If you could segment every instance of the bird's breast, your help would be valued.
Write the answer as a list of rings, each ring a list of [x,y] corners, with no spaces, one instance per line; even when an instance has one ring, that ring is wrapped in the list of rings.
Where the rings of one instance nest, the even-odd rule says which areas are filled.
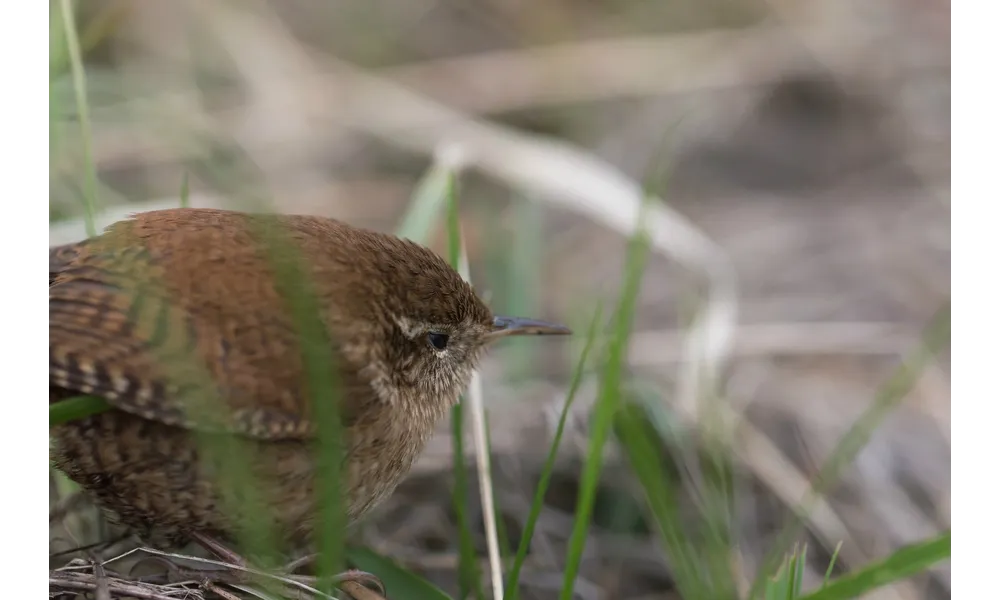
[[[410,470],[433,432],[433,426],[423,427],[414,427],[414,423],[402,424],[387,420],[379,424],[373,424],[360,432],[352,431],[346,464],[348,487],[348,511],[351,521],[360,518],[390,495]]]

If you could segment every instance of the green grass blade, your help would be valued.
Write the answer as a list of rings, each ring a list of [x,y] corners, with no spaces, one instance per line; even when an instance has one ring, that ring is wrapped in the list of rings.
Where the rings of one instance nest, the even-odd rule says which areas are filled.
[[[863,568],[834,580],[820,590],[801,596],[799,600],[841,600],[847,598],[856,598],[885,585],[923,571],[935,564],[950,557],[951,543],[951,533],[950,528],[941,534],[931,539],[901,548],[883,560],[875,562]]]
[[[491,460],[491,449],[486,410],[483,398],[483,387],[480,374],[476,371],[469,382],[463,402],[468,402],[471,410],[473,433],[476,457],[476,471],[480,494],[480,502],[486,538],[492,593],[492,598],[502,598],[504,594],[503,587],[503,559],[504,551],[500,534],[499,516],[493,482]],[[460,248],[458,272],[466,282],[471,282],[468,260],[464,240],[460,240]]]
[[[840,552],[844,542],[839,542],[836,546],[833,552],[823,579],[823,587],[825,587],[831,579]]]
[[[478,560],[473,542],[471,521],[467,512],[468,485],[464,449],[464,399],[451,408],[451,423],[454,485],[453,494],[453,504],[459,528],[459,573],[460,598],[468,597],[470,588],[478,599],[483,600],[485,596]],[[448,257],[450,263],[457,271],[461,266],[461,236],[458,205],[457,176],[453,170],[446,170],[443,191],[446,200]]]
[[[64,95],[58,92],[58,82],[65,77],[64,65],[68,63],[68,53],[62,16],[58,6],[52,4],[49,19],[49,121],[50,173],[54,171],[53,164],[61,138],[62,128],[59,123],[65,118]],[[54,195],[50,189],[50,198]],[[50,200],[50,211],[52,210]]]
[[[538,518],[544,505],[544,501],[554,467],[569,411],[574,401],[583,377],[584,372],[602,320],[602,308],[600,304],[595,311],[588,328],[582,352],[573,373],[566,399],[563,405],[553,439],[541,472],[533,501],[526,520],[519,545],[505,585],[505,600],[516,600],[519,596],[518,579],[530,545]]]
[[[791,554],[785,557],[777,573],[768,579],[764,591],[764,599],[769,600],[794,600],[800,597],[805,566],[806,554],[806,547],[799,551],[797,547],[792,550]]]
[[[608,346],[607,357],[595,410],[586,461],[582,472],[574,524],[570,539],[562,589],[560,595],[560,600],[571,600],[591,519],[603,461],[603,449],[618,407],[621,390],[622,373],[637,299],[648,250],[648,241],[644,231],[639,230],[631,241],[622,292],[616,311],[612,336]]]
[[[728,444],[717,435],[708,434],[703,436],[704,440],[700,447],[705,457],[701,460],[702,474],[699,485],[693,488],[699,491],[701,517],[697,524],[699,538],[703,544],[700,550],[701,560],[707,572],[705,583],[715,597],[735,597],[737,592],[731,567],[733,542],[731,534],[734,505],[732,454]],[[715,418],[707,415],[703,421],[708,422]]]
[[[768,579],[764,589],[764,600],[786,600],[786,591],[789,587],[788,566],[788,559],[786,558],[784,563],[781,564],[776,574],[772,577]]]
[[[180,208],[190,208],[189,193],[189,175],[187,171],[184,171],[180,192]]]
[[[680,514],[678,497],[668,478],[664,476],[664,469],[657,458],[660,452],[659,442],[653,426],[647,419],[641,407],[633,404],[622,408],[614,417],[618,436],[631,466],[645,494],[648,506],[671,560],[673,578],[683,598],[713,598],[705,581],[706,576],[682,526],[683,520]]]
[[[445,192],[447,199],[447,209],[448,259],[451,265],[457,270],[461,268],[461,248],[462,246],[458,202],[457,175],[451,171],[447,176],[445,188]]]
[[[801,554],[796,555],[793,586],[789,590],[788,600],[793,600],[801,595],[807,558],[808,547],[804,546]]]
[[[82,149],[85,168],[84,181],[84,211],[87,235],[91,237],[96,235],[95,215],[97,203],[97,174],[93,158],[91,130],[87,97],[86,75],[83,64],[80,45],[78,39],[73,8],[70,0],[60,0],[59,9],[62,15],[65,35],[66,50],[69,56],[82,142]]]
[[[49,59],[50,85],[50,95],[51,93],[51,80],[57,78],[58,75],[63,72],[69,61],[68,49],[66,41],[65,24],[60,7],[50,3],[51,9],[49,19],[49,38],[50,42]]]
[[[62,424],[71,421],[80,419],[109,410],[110,406],[104,399],[88,396],[81,396],[59,401],[59,402],[50,405],[49,412],[49,423],[50,427]]]
[[[501,561],[501,565],[510,564],[511,559],[510,552],[510,539],[502,513],[497,510],[494,515]],[[492,445],[491,430],[489,424],[489,415],[484,413],[484,419],[486,423],[486,447],[491,449]],[[493,507],[499,506],[495,487],[493,490]]]
[[[471,521],[466,510],[468,484],[464,456],[463,422],[464,416],[463,402],[459,402],[451,411],[451,422],[454,486],[452,499],[459,530],[459,578],[460,598],[466,598],[472,589],[478,599],[485,599],[478,562],[471,531]]]
[[[431,167],[421,181],[396,233],[400,237],[406,238],[419,243],[426,243],[435,224],[441,213],[448,205],[449,198],[453,191],[456,174],[454,168],[438,163]]]
[[[377,574],[383,583],[392,598],[404,598],[408,600],[451,600],[445,593],[423,578],[407,570],[391,560],[365,548],[355,547],[348,547],[347,556],[351,563],[361,570]]]
[[[816,497],[837,481],[841,472],[867,443],[878,424],[908,395],[925,368],[950,339],[950,301],[936,313],[924,331],[922,342],[913,354],[904,361],[883,386],[872,403],[840,440],[812,482],[810,492],[797,510],[794,518],[789,521],[776,538],[770,555],[766,557],[751,589],[750,599],[758,597],[768,573],[773,572],[781,556],[781,549],[788,547],[801,528],[804,518]]]
[[[319,518],[319,533],[317,537],[319,589],[328,593],[333,591],[332,577],[340,572],[343,562],[343,538],[347,523],[345,506],[341,483],[343,462],[342,427],[340,420],[340,394],[336,358],[332,351],[332,345],[321,317],[321,308],[314,290],[314,285],[304,258],[285,233],[272,226],[270,220],[260,219],[259,234],[272,263],[276,287],[289,305],[300,341],[307,388],[317,429],[316,459]]]

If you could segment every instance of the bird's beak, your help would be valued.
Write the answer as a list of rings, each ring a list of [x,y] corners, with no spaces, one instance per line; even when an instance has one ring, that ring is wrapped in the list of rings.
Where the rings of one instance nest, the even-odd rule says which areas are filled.
[[[572,333],[570,329],[562,325],[525,318],[496,316],[493,322],[493,330],[489,337],[496,338],[517,335],[567,335]]]

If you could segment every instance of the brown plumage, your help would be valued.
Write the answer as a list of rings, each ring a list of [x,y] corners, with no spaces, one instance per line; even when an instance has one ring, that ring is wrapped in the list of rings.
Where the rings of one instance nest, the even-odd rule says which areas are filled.
[[[50,403],[83,394],[104,397],[114,408],[104,413],[52,428],[54,464],[91,494],[112,517],[155,545],[171,546],[187,542],[193,533],[231,540],[240,518],[224,507],[215,481],[221,467],[198,449],[193,431],[212,437],[222,430],[236,433],[245,446],[240,457],[261,479],[270,519],[288,548],[310,543],[315,511],[313,476],[316,434],[295,320],[275,282],[273,256],[259,243],[263,223],[273,227],[302,256],[337,367],[345,453],[343,482],[349,519],[357,519],[392,492],[423,447],[438,420],[459,398],[484,347],[504,334],[569,332],[563,328],[521,319],[495,318],[469,285],[439,256],[415,243],[329,219],[305,216],[263,217],[222,210],[180,209],[145,213],[112,225],[101,237],[50,250]],[[222,421],[198,417],[199,388],[225,410]]]

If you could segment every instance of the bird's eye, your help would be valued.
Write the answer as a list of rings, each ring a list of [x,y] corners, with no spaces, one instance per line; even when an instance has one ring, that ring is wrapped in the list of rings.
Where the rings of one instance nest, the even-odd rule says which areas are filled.
[[[428,333],[428,341],[433,348],[439,351],[445,350],[449,341],[449,337],[447,334],[439,333],[432,333]]]

